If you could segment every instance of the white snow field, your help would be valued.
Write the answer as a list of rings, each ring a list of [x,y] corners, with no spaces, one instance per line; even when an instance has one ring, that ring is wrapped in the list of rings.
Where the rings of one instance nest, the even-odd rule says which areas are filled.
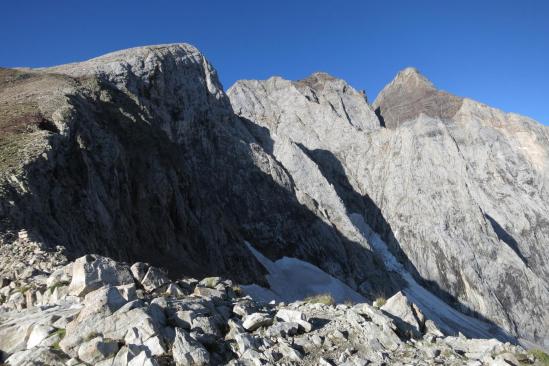
[[[260,301],[268,302],[273,300],[277,301],[292,302],[298,300],[302,300],[309,296],[321,294],[330,294],[334,299],[336,303],[342,303],[346,301],[351,301],[355,303],[365,302],[365,298],[337,279],[310,263],[294,258],[284,257],[274,262],[265,257],[248,243],[246,243],[250,250],[261,264],[265,267],[268,272],[266,278],[270,286],[270,290],[257,285],[240,286],[248,294],[253,298]]]

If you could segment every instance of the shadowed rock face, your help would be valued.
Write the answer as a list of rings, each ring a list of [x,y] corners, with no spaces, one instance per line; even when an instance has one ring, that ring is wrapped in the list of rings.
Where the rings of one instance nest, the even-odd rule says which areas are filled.
[[[406,69],[384,88],[373,105],[382,123],[376,124],[372,108],[362,101],[342,100],[341,110],[361,110],[354,114],[361,122],[346,123],[329,104],[309,97],[318,90],[323,90],[322,100],[337,100],[337,91],[330,91],[330,85],[343,85],[339,89],[354,90],[344,82],[325,75],[314,75],[304,81],[292,82],[274,78],[263,81],[239,81],[227,91],[234,110],[243,117],[272,131],[274,155],[292,177],[302,196],[313,197],[328,219],[347,236],[360,236],[349,218],[352,213],[360,214],[371,229],[380,234],[392,252],[419,281],[459,310],[492,321],[513,334],[541,343],[548,342],[549,308],[549,246],[548,213],[549,129],[525,117],[505,113],[470,100],[439,91],[415,69]],[[366,247],[371,239],[363,238]]]
[[[375,264],[372,253],[343,235],[314,213],[319,209],[305,206],[296,199],[293,180],[280,164],[259,145],[253,132],[264,141],[270,140],[268,131],[257,131],[250,123],[236,118],[212,67],[194,47],[185,44],[138,48],[117,52],[84,62],[37,70],[2,70],[1,108],[11,112],[2,116],[1,124],[10,134],[0,146],[2,159],[0,201],[0,228],[5,246],[13,242],[20,230],[26,230],[32,240],[65,247],[70,258],[93,252],[128,261],[147,261],[166,268],[174,275],[225,275],[242,283],[261,282],[263,270],[244,245],[245,239],[272,258],[290,255],[310,261],[345,281],[362,283],[370,273],[384,279],[381,265]],[[40,128],[42,120],[47,121],[52,128]],[[371,263],[363,271],[360,263]]]

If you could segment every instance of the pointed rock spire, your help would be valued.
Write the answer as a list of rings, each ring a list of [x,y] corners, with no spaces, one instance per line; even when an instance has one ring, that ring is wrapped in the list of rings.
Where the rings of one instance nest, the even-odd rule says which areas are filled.
[[[388,128],[396,128],[403,123],[416,118],[422,113],[434,118],[445,119],[451,118],[458,110],[462,102],[462,98],[437,90],[433,83],[418,71],[416,68],[408,67],[398,73],[396,77],[382,90],[374,102],[373,106],[382,124]]]
[[[389,85],[393,87],[397,86],[403,86],[410,90],[436,90],[434,84],[428,79],[417,69],[413,67],[407,67],[399,72],[397,75]]]

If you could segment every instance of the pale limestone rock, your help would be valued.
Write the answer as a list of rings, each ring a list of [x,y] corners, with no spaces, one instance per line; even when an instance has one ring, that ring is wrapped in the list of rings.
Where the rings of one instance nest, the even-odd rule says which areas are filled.
[[[307,320],[306,315],[301,312],[297,310],[280,309],[276,314],[276,318],[280,319],[286,322],[297,323],[306,332],[311,332],[312,326]]]
[[[130,267],[130,269],[135,280],[141,283],[141,282],[145,276],[150,266],[148,264],[140,262],[137,262]]]
[[[150,267],[145,275],[141,281],[142,285],[146,291],[151,292],[171,282],[168,277],[162,272],[158,269],[154,267]]]
[[[109,358],[115,355],[118,351],[118,344],[116,341],[105,339],[101,336],[92,339],[80,345],[78,352],[78,358],[83,361],[89,364],[94,364],[98,362]]]
[[[172,296],[176,298],[181,298],[185,296],[185,292],[176,284],[172,283],[170,283],[166,289],[165,293],[170,296]]]
[[[380,309],[384,311],[400,320],[397,324],[401,326],[403,332],[407,332],[411,331],[415,336],[419,337],[425,330],[425,320],[424,316],[415,304],[411,303],[401,291],[389,298],[387,301]]]
[[[79,296],[83,296],[92,291],[106,285],[118,286],[123,285],[133,284],[134,280],[128,268],[115,262],[111,259],[104,257],[91,255],[87,255],[76,260],[73,265],[72,280],[70,284],[70,293]]]
[[[84,306],[79,315],[77,321],[82,321],[87,318],[96,314],[100,314],[106,317],[112,314],[120,308],[128,301],[121,295],[119,290],[115,287],[108,285],[97,290],[89,292],[84,298],[82,305]]]
[[[252,332],[262,327],[270,326],[273,322],[273,318],[267,314],[261,313],[254,313],[245,317],[242,324],[243,328],[250,332]]]
[[[177,366],[201,366],[209,364],[210,359],[208,351],[199,343],[193,339],[183,330],[176,328],[175,331],[175,338],[172,350],[172,355]]]
[[[263,81],[238,81],[228,92],[233,108],[256,135],[260,145],[272,153],[290,175],[296,187],[296,196],[300,202],[361,246],[380,253],[386,247],[412,275],[428,281],[430,290],[443,297],[448,293],[469,309],[479,313],[503,329],[477,323],[471,328],[466,321],[450,321],[444,329],[451,332],[468,331],[468,335],[505,337],[503,330],[542,343],[547,341],[549,294],[547,280],[549,257],[538,244],[549,239],[546,210],[549,200],[549,129],[525,117],[502,112],[476,102],[439,91],[415,69],[406,69],[382,91],[374,104],[382,120],[365,128],[354,123],[353,117],[338,112],[340,103],[348,110],[355,107],[374,116],[371,107],[350,99],[337,99],[338,94],[331,89],[332,79],[313,76],[305,83],[273,78]],[[377,293],[375,275],[367,275],[364,269],[374,267],[356,253],[346,260],[353,268],[353,279],[363,285],[365,279],[375,286],[361,286]],[[321,112],[324,99],[331,101],[334,111]],[[432,307],[436,311],[441,308],[425,302],[416,306]],[[444,311],[436,315],[444,319]]]
[[[147,351],[142,351],[128,362],[127,366],[158,366],[158,362],[151,356],[147,355]]]
[[[61,352],[42,347],[36,347],[31,349],[14,353],[6,361],[7,365],[14,366],[46,365],[51,366],[65,366],[65,362],[69,359]]]
[[[37,346],[53,332],[54,328],[50,326],[37,324],[38,325],[33,326],[28,338],[27,342],[26,349],[30,349]]]

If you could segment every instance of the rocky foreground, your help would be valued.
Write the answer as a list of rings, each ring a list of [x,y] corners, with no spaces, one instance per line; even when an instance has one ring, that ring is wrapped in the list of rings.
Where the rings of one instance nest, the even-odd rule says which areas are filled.
[[[199,281],[189,278],[171,281],[161,269],[138,262],[130,266],[99,255],[88,255],[71,262],[66,259],[61,249],[56,253],[45,252],[38,243],[28,240],[23,231],[17,246],[1,246],[0,296],[0,347],[2,360],[8,365],[270,365],[432,365],[542,365],[541,361],[520,347],[492,339],[468,339],[463,336],[446,336],[399,292],[382,305],[380,299],[375,306],[365,303],[333,304],[329,296],[319,296],[292,303],[259,303],[242,293],[238,285],[227,279],[212,276]],[[13,250],[8,257],[6,248]]]

